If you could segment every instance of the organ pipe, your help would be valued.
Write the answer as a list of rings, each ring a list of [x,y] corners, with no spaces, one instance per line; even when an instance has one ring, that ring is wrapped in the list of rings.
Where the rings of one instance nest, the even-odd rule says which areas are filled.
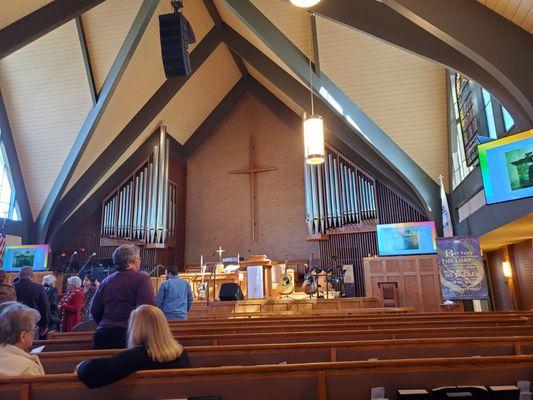
[[[377,223],[375,182],[372,178],[346,158],[328,147],[326,154],[325,163],[321,165],[304,165],[304,176],[306,207],[306,218],[309,234],[323,234],[329,231],[333,232],[337,229],[364,222],[372,222]]]
[[[170,144],[164,125],[160,130],[160,136],[158,145],[154,146],[153,152],[148,160],[137,170],[109,197],[104,202],[102,208],[102,222],[101,235],[151,244],[164,244],[176,235],[176,224],[177,188],[175,184],[169,181],[170,155]]]

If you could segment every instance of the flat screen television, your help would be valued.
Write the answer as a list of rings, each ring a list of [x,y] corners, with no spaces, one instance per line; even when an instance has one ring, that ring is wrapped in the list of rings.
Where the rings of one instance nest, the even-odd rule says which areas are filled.
[[[40,245],[28,245],[6,246],[3,260],[2,269],[9,272],[18,272],[23,266],[32,266],[35,271],[42,271],[46,270],[48,260],[49,246],[45,244]]]
[[[434,221],[427,221],[425,222],[417,222],[377,225],[377,229],[378,251],[380,256],[404,255],[427,254],[437,253],[436,242],[436,230]]]
[[[533,129],[525,132],[489,142],[478,146],[479,159],[486,201],[487,205],[508,201],[531,197],[533,196]]]

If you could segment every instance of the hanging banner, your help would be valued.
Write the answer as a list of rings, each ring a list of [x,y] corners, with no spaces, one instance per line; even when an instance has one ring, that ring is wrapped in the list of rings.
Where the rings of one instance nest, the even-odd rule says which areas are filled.
[[[444,300],[479,300],[488,298],[488,291],[483,262],[480,249],[479,238],[475,237],[449,237],[445,238],[437,238],[437,246],[438,260],[440,275],[442,296]]]

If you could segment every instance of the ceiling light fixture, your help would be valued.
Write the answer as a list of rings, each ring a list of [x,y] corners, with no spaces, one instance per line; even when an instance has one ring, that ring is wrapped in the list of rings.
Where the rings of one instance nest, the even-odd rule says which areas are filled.
[[[313,6],[320,2],[320,0],[290,0],[291,3],[297,7],[306,8]]]

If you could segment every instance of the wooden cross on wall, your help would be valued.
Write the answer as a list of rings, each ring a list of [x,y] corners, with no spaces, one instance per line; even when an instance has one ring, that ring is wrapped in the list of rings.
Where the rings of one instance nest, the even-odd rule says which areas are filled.
[[[256,188],[256,174],[263,172],[271,171],[279,169],[276,167],[256,167],[256,148],[254,136],[250,135],[249,140],[249,168],[240,170],[227,171],[228,174],[249,174],[250,184],[250,205],[251,209],[252,231],[252,240],[255,241],[257,240],[257,229],[258,223],[257,223]]]

